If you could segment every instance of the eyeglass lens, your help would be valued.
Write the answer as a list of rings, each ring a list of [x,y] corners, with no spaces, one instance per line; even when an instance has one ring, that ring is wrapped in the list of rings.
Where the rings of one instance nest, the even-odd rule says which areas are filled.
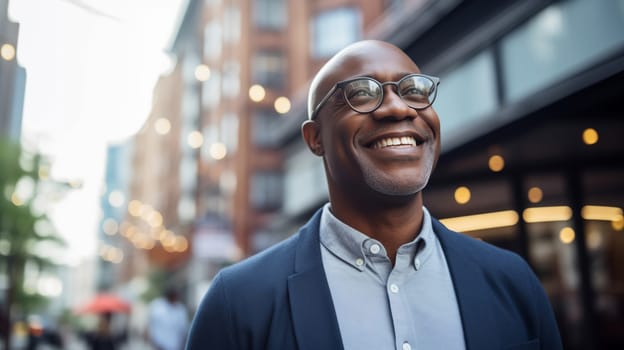
[[[361,78],[349,82],[343,87],[345,97],[353,109],[362,113],[367,113],[377,108],[381,103],[383,99],[383,89],[381,83],[369,78]],[[432,103],[435,96],[435,83],[430,79],[426,77],[417,75],[411,75],[403,78],[397,84],[397,92],[407,105],[416,109],[422,109],[427,107]]]

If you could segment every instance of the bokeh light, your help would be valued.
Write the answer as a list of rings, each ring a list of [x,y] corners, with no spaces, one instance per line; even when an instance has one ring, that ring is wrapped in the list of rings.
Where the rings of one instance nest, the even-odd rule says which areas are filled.
[[[169,133],[171,129],[171,125],[170,121],[166,118],[159,118],[155,121],[154,126],[154,128],[157,133],[161,135],[165,135]]]
[[[499,155],[493,155],[489,158],[488,165],[490,170],[494,172],[498,172],[502,171],[505,165],[505,162],[503,157]]]
[[[258,84],[253,84],[249,89],[249,96],[251,100],[255,102],[259,102],[263,100],[265,98],[266,94],[264,87]]]
[[[211,73],[210,69],[207,65],[201,64],[195,68],[194,76],[195,75],[196,80],[203,82],[207,81],[210,77]]]
[[[470,189],[464,186],[459,186],[455,191],[454,195],[455,201],[459,204],[465,204],[469,202],[471,197],[471,194]]]
[[[227,150],[225,144],[224,144],[220,142],[215,142],[210,146],[209,153],[212,158],[216,160],[220,160],[224,158],[227,154]]]
[[[277,112],[281,114],[285,114],[289,112],[291,107],[291,103],[289,99],[287,98],[282,96],[277,98],[274,103],[274,107],[276,111]]]
[[[0,55],[4,60],[9,61],[13,60],[15,58],[16,52],[15,47],[10,44],[6,43],[1,46],[0,51]]]
[[[583,131],[582,137],[583,141],[586,145],[593,145],[597,143],[599,139],[599,135],[597,131],[592,128],[588,128]]]
[[[528,198],[531,203],[538,203],[542,201],[543,197],[543,191],[538,187],[533,187],[529,189],[528,194]]]

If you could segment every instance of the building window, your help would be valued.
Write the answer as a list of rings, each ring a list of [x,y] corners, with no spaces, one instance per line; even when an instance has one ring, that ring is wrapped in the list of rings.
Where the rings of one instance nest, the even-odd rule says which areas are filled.
[[[283,0],[254,0],[253,16],[255,25],[260,28],[271,30],[278,30],[283,29],[286,25],[287,14],[286,13],[286,2]]]
[[[241,17],[240,10],[236,7],[232,6],[228,6],[225,10],[223,14],[223,38],[224,42],[229,43],[237,43],[240,41],[241,25]]]
[[[347,45],[352,43],[360,39],[362,35],[362,26],[361,15],[358,9],[354,7],[342,7],[319,13],[313,20],[312,25],[312,46],[311,51],[313,56],[319,58],[329,57]]]
[[[258,171],[253,175],[251,179],[250,202],[253,207],[257,209],[263,209],[268,210],[277,209],[281,206],[282,198],[282,175],[276,171]]]
[[[221,76],[220,72],[215,69],[212,69],[210,79],[202,83],[202,104],[206,109],[211,110],[217,107],[221,99],[221,91],[220,87],[221,81]]]
[[[214,60],[218,59],[221,54],[222,50],[222,29],[220,24],[217,19],[213,19],[207,23],[204,29],[204,50],[203,55],[209,60]]]
[[[228,112],[223,115],[220,125],[221,135],[222,142],[225,144],[228,154],[232,154],[236,152],[238,144],[239,121],[239,117],[236,113]]]
[[[485,50],[453,70],[441,75],[441,83],[437,98],[433,106],[444,123],[444,132],[443,139],[452,139],[458,134],[465,133],[465,128],[488,116],[498,107],[494,60],[491,50]]]
[[[624,42],[624,9],[621,1],[598,2],[587,0],[571,0],[556,3],[546,8],[526,23],[502,40],[501,47],[506,97],[507,101],[516,101],[526,97],[552,84],[581,70],[585,67],[621,49]]]
[[[266,88],[281,89],[284,87],[286,64],[283,53],[281,51],[271,50],[269,51],[260,51],[254,56],[252,64],[252,76],[253,82],[262,85]]]
[[[230,61],[223,64],[223,74],[222,91],[224,97],[238,97],[240,90],[240,66],[239,62],[234,61]]]
[[[252,137],[254,145],[263,148],[270,148],[278,145],[278,133],[279,127],[283,120],[272,110],[257,110],[253,115],[252,122],[253,120]]]

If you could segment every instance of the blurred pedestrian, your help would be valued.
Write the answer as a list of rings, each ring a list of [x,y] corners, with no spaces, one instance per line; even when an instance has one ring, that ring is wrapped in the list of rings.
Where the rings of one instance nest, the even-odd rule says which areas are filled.
[[[540,282],[525,261],[515,254],[449,230],[431,216],[423,205],[423,192],[440,154],[440,121],[432,105],[437,94],[439,79],[422,73],[413,60],[393,44],[370,40],[352,44],[339,52],[323,66],[311,83],[308,101],[308,120],[301,125],[304,141],[313,154],[323,158],[330,199],[297,234],[262,253],[219,271],[198,309],[191,328],[187,350],[212,349],[403,349],[540,349],[557,350],[562,348],[552,309]],[[466,93],[472,98],[480,98],[477,81],[464,81]]]
[[[155,299],[150,303],[148,313],[147,337],[150,344],[158,350],[180,350],[184,348],[184,344],[186,340],[189,324],[189,318],[187,310],[185,306],[180,300],[179,291],[174,287],[167,287],[163,297],[159,297]]]
[[[87,345],[90,350],[115,350],[120,349],[121,345],[124,343],[127,337],[126,332],[115,332],[112,326],[112,322],[113,314],[110,312],[105,312],[98,315],[98,322],[95,330],[85,333],[84,338]]]

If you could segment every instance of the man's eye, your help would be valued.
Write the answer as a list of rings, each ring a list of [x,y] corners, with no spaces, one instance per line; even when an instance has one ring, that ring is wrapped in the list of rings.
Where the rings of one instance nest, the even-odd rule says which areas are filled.
[[[425,92],[422,90],[418,88],[411,88],[404,90],[402,93],[402,95],[425,95]]]
[[[363,98],[374,97],[374,93],[369,89],[358,89],[350,91],[349,96],[348,94],[349,99],[356,98]]]

